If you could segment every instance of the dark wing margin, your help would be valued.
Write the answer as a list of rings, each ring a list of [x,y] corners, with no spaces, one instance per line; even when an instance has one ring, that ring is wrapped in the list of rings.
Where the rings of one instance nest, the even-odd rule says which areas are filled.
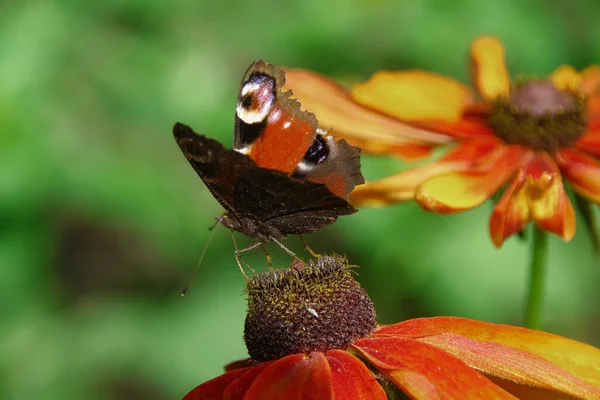
[[[212,194],[227,211],[236,214],[235,203],[235,189],[240,176],[245,170],[256,168],[256,164],[248,157],[233,150],[225,148],[217,141],[195,133],[191,127],[181,123],[176,123],[173,128],[173,135],[182,152]]]
[[[347,201],[331,192],[325,185],[308,181],[298,181],[279,171],[256,168],[245,171],[240,177],[235,194],[235,207],[240,211],[240,215],[247,215],[252,216],[276,228],[285,234],[295,234],[310,233],[334,222],[338,216],[351,214],[357,211]]]

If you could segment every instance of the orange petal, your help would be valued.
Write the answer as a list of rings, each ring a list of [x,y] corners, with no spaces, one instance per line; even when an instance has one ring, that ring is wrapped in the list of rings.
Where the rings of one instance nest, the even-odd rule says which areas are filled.
[[[431,177],[455,171],[462,171],[468,169],[473,163],[493,150],[496,146],[496,142],[490,141],[473,141],[460,144],[441,159],[435,162],[408,170],[387,178],[357,186],[350,196],[350,202],[356,206],[382,206],[412,199],[418,186]]]
[[[352,345],[356,350],[385,375],[405,393],[415,399],[514,399],[514,397],[498,387],[483,375],[471,368],[461,360],[433,346],[411,339],[395,337],[362,338]]]
[[[420,338],[451,332],[482,342],[497,343],[517,349],[539,356],[600,389],[600,350],[586,344],[548,333],[508,325],[496,324],[463,318],[453,317],[435,317],[414,319],[379,328],[372,335],[377,336],[400,336]]]
[[[596,95],[594,96],[588,97],[587,101],[586,110],[587,115],[590,122],[594,122],[592,120],[596,119],[596,120],[600,119],[600,95]]]
[[[435,133],[425,131],[369,109],[353,101],[348,91],[330,79],[314,72],[301,69],[286,69],[286,89],[292,89],[294,97],[298,98],[303,108],[315,113],[321,127],[325,129],[333,129],[332,135],[346,138],[349,143],[361,146],[364,152],[379,153],[393,153],[407,160],[411,160],[428,155],[433,145],[450,142],[451,138]]]
[[[506,182],[519,166],[519,164],[524,158],[527,152],[524,148],[516,146],[503,146],[498,148],[473,168],[433,177],[418,187],[415,193],[415,199],[425,210],[441,213],[452,213],[471,209],[481,204],[493,194]]]
[[[244,400],[267,400],[271,399],[310,400],[328,399],[333,400],[332,378],[329,365],[323,353],[313,353],[309,356],[298,354],[290,355],[273,362],[258,375],[244,396]]]
[[[480,95],[485,99],[491,100],[501,96],[508,96],[510,88],[510,78],[505,63],[505,53],[503,44],[498,39],[488,36],[478,37],[472,44],[471,49],[472,70],[474,83]]]
[[[572,66],[568,65],[562,65],[552,72],[549,77],[557,88],[563,90],[577,91],[581,87],[582,81],[582,77]]]
[[[582,81],[580,88],[580,92],[588,96],[596,94],[600,91],[600,66],[596,65],[592,65],[581,71]]]
[[[557,160],[564,176],[571,184],[576,191],[583,196],[596,203],[600,203],[600,163],[595,159],[579,151],[571,149],[561,149],[557,156]]]
[[[490,233],[496,246],[500,247],[507,237],[519,231],[530,221],[535,221],[540,228],[554,233],[560,236],[566,241],[571,240],[575,232],[575,214],[570,201],[564,190],[561,174],[555,161],[545,152],[538,152],[524,167],[520,169],[516,178],[502,196],[495,207],[490,220]]]
[[[484,373],[500,386],[519,398],[543,399],[556,398],[569,398],[574,397],[583,399],[600,398],[600,390],[573,375],[567,371],[551,363],[536,355],[501,344],[477,341],[455,333],[443,333],[438,335],[430,336],[420,339],[422,342],[430,344],[450,353],[465,362],[472,367]]]
[[[423,129],[443,134],[459,140],[469,140],[483,138],[494,138],[495,136],[493,131],[487,124],[487,114],[480,115],[466,116],[456,123],[450,123],[442,121],[417,121],[413,122],[414,125]]]
[[[576,142],[575,146],[580,149],[587,153],[591,154],[597,157],[600,157],[600,119],[596,120],[588,122],[588,131]]]
[[[387,400],[387,396],[384,390],[364,363],[359,360],[348,352],[339,350],[327,351],[326,357],[329,363],[332,375],[333,388],[335,399],[377,400]]]
[[[246,373],[246,372],[252,368],[247,368],[243,369],[238,369],[221,375],[198,386],[184,396],[183,400],[222,400],[224,391],[228,385]]]
[[[440,75],[419,70],[409,70],[407,71],[379,71],[372,75],[369,81],[355,86],[352,91],[352,97],[359,103],[388,115],[404,120],[438,120],[452,123],[458,122],[461,118],[466,106],[470,103],[470,92],[464,85],[453,79]]]

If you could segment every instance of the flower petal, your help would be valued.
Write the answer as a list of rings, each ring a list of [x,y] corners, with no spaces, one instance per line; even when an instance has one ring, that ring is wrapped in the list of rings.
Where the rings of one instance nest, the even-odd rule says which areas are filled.
[[[222,399],[225,400],[239,400],[243,399],[245,394],[252,384],[257,376],[267,367],[272,363],[267,362],[260,364],[248,369],[246,373],[239,377],[228,385],[224,391]]]
[[[417,340],[397,337],[382,337],[378,338],[367,338],[356,341],[352,346],[400,388],[404,392],[415,399],[514,399],[514,397],[498,387],[483,375],[471,368],[461,360],[442,350]]]
[[[450,353],[465,362],[472,367],[484,373],[500,386],[520,398],[529,398],[533,399],[542,398],[570,398],[574,397],[583,399],[600,398],[600,390],[573,375],[567,371],[549,362],[538,356],[498,343],[482,342],[454,333],[443,333],[438,335],[430,336],[420,339],[422,342],[430,344]]]
[[[472,141],[459,144],[452,150],[438,161],[402,172],[396,175],[376,181],[368,182],[355,188],[350,197],[350,202],[356,206],[381,206],[412,199],[418,186],[432,177],[450,172],[466,170],[476,161],[490,152],[497,146],[497,142],[491,141]]]
[[[570,201],[564,190],[561,174],[556,163],[547,152],[538,152],[524,167],[520,169],[516,178],[502,196],[495,207],[490,220],[490,232],[492,239],[496,246],[500,247],[506,238],[518,232],[530,221],[535,221],[540,228],[554,233],[562,237],[566,241],[571,240],[575,232],[575,214]]]
[[[442,121],[414,121],[413,125],[428,131],[437,132],[459,140],[466,140],[482,138],[494,138],[495,136],[493,130],[487,125],[487,114],[480,115],[475,115],[465,116],[457,122],[453,123]]]
[[[582,77],[572,66],[568,65],[562,65],[552,72],[549,77],[557,88],[561,90],[578,91],[583,81]]]
[[[228,385],[250,370],[252,368],[245,368],[241,369],[238,369],[221,375],[198,386],[184,396],[183,400],[219,400],[223,399],[223,394]]]
[[[499,189],[514,172],[528,152],[524,148],[517,146],[502,146],[497,149],[473,168],[434,177],[418,187],[415,193],[415,200],[425,209],[440,213],[449,213],[467,210],[480,205]]]
[[[419,70],[410,70],[406,71],[379,71],[372,75],[369,81],[355,86],[352,91],[352,96],[358,103],[383,113],[404,120],[412,121],[425,120],[438,120],[452,123],[460,120],[466,107],[470,102],[470,92],[466,86],[451,78],[440,75]]]
[[[326,353],[326,357],[329,363],[331,370],[334,394],[335,399],[377,400],[387,400],[387,396],[384,390],[364,363],[348,352],[339,350],[333,350]]]
[[[593,120],[588,123],[588,130],[585,135],[580,138],[576,143],[576,147],[581,149],[597,157],[600,157],[600,118],[597,120]],[[597,104],[600,106],[600,102]],[[599,111],[600,114],[600,107]]]
[[[571,149],[561,149],[557,156],[557,160],[564,176],[571,184],[576,191],[583,196],[596,203],[600,203],[600,163],[595,159],[579,151]]]
[[[514,326],[498,324],[456,317],[434,317],[408,320],[397,324],[380,327],[372,335],[377,336],[399,336],[415,338],[421,338],[451,332],[482,342],[498,343],[539,356],[600,389],[600,350],[591,346],[553,334]]]
[[[243,400],[268,400],[273,399],[306,400],[333,399],[332,377],[330,368],[324,354],[315,352],[308,356],[301,354],[290,355],[275,361],[257,376],[245,395]]]
[[[485,99],[491,100],[501,96],[507,96],[510,89],[510,78],[505,63],[505,53],[503,44],[496,38],[489,36],[483,36],[478,38],[472,43],[471,48],[472,71],[474,83],[480,95]]]
[[[582,81],[580,89],[580,92],[588,96],[596,94],[600,91],[600,66],[596,65],[592,65],[581,71]]]
[[[332,134],[346,138],[351,144],[358,145],[367,153],[393,153],[404,159],[413,160],[428,155],[433,145],[450,142],[451,138],[435,133],[425,131],[409,125],[390,116],[382,115],[355,102],[351,97],[348,91],[329,78],[311,71],[300,69],[286,69],[286,89],[292,89],[294,97],[298,98],[304,108],[314,113],[317,117],[320,125],[325,129],[333,129]]]
[[[586,112],[590,123],[596,122],[597,123],[600,118],[600,95],[594,95],[596,96],[591,96],[587,98]]]

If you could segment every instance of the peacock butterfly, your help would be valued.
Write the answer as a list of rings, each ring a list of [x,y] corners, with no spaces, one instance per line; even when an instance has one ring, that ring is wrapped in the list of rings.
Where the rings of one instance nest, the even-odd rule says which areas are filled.
[[[225,148],[220,142],[196,133],[187,125],[176,123],[173,129],[175,139],[187,159],[213,195],[227,211],[219,220],[227,227],[264,242],[273,240],[279,243],[286,235],[311,233],[336,221],[337,217],[358,211],[345,200],[355,186],[364,183],[360,168],[360,149],[330,135],[319,127],[314,114],[300,109],[300,103],[291,97],[291,91],[282,91],[285,80],[284,72],[260,60],[250,65],[242,80],[237,100],[233,150]]]

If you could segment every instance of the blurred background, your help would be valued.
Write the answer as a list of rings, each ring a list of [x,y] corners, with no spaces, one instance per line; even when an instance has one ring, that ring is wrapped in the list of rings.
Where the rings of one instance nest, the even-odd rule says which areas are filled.
[[[209,228],[222,210],[187,163],[171,136],[172,123],[179,120],[231,147],[236,94],[241,77],[251,61],[261,58],[275,64],[313,69],[346,83],[367,78],[376,69],[424,68],[468,82],[467,51],[476,34],[495,34],[505,41],[509,68],[514,73],[545,75],[564,62],[579,68],[600,61],[598,1],[570,1],[380,0],[324,1],[316,0],[272,1],[116,0],[85,2],[70,0],[2,1],[0,8],[0,399],[177,399],[198,384],[221,373],[223,364],[246,357],[242,334],[245,311],[244,280],[235,263],[230,233],[220,227],[186,298],[179,296],[209,237]],[[428,214],[412,203],[384,209],[366,209],[306,238],[316,251],[346,253],[352,263],[360,265],[359,279],[375,301],[381,324],[422,316],[454,315],[505,323],[520,323],[527,273],[528,243],[512,237],[500,251],[493,248],[487,232],[491,203],[461,215],[447,216]],[[600,346],[599,263],[581,221],[575,238],[569,245],[552,236],[544,329]],[[376,179],[407,167],[398,160],[363,157],[365,178]],[[275,246],[269,247],[278,268],[292,261]],[[261,251],[245,258],[258,270],[266,267]],[[295,251],[303,252],[298,237],[285,242]],[[240,247],[252,243],[238,235]]]

